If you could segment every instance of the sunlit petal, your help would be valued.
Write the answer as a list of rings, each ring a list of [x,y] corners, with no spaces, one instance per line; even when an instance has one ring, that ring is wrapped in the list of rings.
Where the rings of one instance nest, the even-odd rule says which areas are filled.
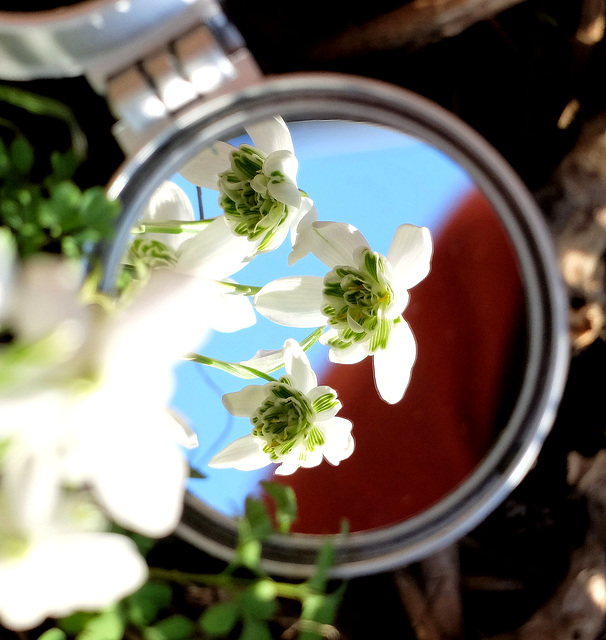
[[[152,537],[160,537],[170,534],[178,524],[182,511],[185,482],[189,472],[189,468],[178,446],[166,437],[160,437],[153,422],[155,418],[151,415],[139,417],[141,428],[113,429],[115,438],[100,435],[92,440],[83,454],[89,456],[89,475],[95,496],[106,509],[114,521],[127,528]],[[107,464],[108,459],[112,461],[111,465]]]
[[[321,313],[323,285],[323,278],[316,276],[296,276],[274,280],[263,287],[259,293],[255,295],[253,302],[258,312],[272,321],[285,326],[298,327],[317,327],[326,324],[326,319]]]
[[[225,220],[224,216],[219,216],[193,237],[182,244],[180,248],[180,256],[175,267],[177,272],[218,280],[231,276],[245,266],[254,252],[254,247],[246,237],[234,235]]]
[[[225,142],[217,141],[211,146],[205,149],[184,165],[179,171],[182,176],[190,182],[198,186],[216,190],[218,189],[217,185],[218,175],[230,168],[230,156],[235,147]]]
[[[392,327],[386,348],[374,351],[374,377],[378,393],[384,401],[390,404],[395,404],[401,400],[409,383],[412,368],[416,358],[416,341],[408,324],[403,320]]]
[[[369,355],[369,354],[366,344],[354,343],[352,345],[345,348],[331,348],[329,352],[329,361],[339,364],[354,364],[360,362]]]
[[[275,116],[271,118],[251,125],[247,125],[246,129],[256,147],[268,154],[278,150],[287,150],[294,154],[294,149],[290,132],[284,120],[279,116]]]
[[[306,196],[301,199],[301,205],[297,214],[293,219],[291,230],[291,242],[293,249],[288,258],[288,262],[289,266],[293,266],[296,262],[311,252],[310,236],[308,232],[311,228],[312,224],[318,220],[318,214],[312,200]]]
[[[234,468],[245,471],[258,469],[268,465],[270,462],[269,456],[265,454],[261,451],[257,440],[252,435],[247,435],[236,440],[229,444],[219,453],[213,457],[209,463],[209,466],[215,468]]]
[[[239,417],[250,417],[255,410],[259,407],[266,395],[264,385],[248,385],[239,391],[230,393],[223,395],[223,403],[227,410],[233,415]]]
[[[143,584],[147,576],[147,565],[139,553],[133,541],[125,536],[99,532],[76,532],[50,536],[35,544],[29,553],[18,562],[5,561],[0,563],[0,620],[5,627],[16,630],[32,629],[49,617],[61,618],[76,611],[95,611],[102,610],[133,592]]]
[[[267,188],[270,195],[276,200],[286,204],[290,207],[297,208],[301,206],[301,195],[296,183],[285,180],[283,181],[270,181]]]
[[[289,179],[289,181],[295,182],[299,164],[295,155],[290,151],[284,149],[280,149],[270,153],[263,163],[263,172],[268,178],[277,174],[282,175]]]
[[[323,451],[324,455],[329,462],[334,465],[338,465],[343,460],[351,456],[354,450],[354,440],[351,434],[352,426],[352,422],[344,418],[337,417],[333,417],[330,421],[319,425],[322,430],[325,440],[325,447]]]
[[[217,331],[229,333],[253,326],[257,319],[251,302],[248,297],[232,293],[218,282],[208,281],[208,288],[206,294],[207,312],[205,321],[209,327]]]
[[[186,193],[177,185],[170,181],[164,181],[153,194],[141,217],[143,221],[163,221],[172,220],[191,221],[195,220],[195,214],[191,203]],[[175,234],[161,233],[146,233],[145,238],[149,240],[157,240],[176,250],[186,240],[191,237],[188,233]]]
[[[327,265],[331,269],[338,265],[355,265],[356,252],[362,247],[368,247],[368,243],[360,232],[350,224],[326,221],[313,222],[309,231],[310,238],[305,241],[310,243],[311,249],[315,256]]]
[[[198,447],[198,438],[196,433],[183,416],[173,409],[167,407],[166,412],[166,419],[167,431],[170,435],[172,440],[181,446],[190,449]]]
[[[306,355],[299,343],[292,339],[288,339],[285,343],[284,352],[284,359],[286,372],[292,377],[293,384],[301,391],[306,394],[312,389],[317,386],[317,378],[315,373],[312,368]]]
[[[398,286],[408,289],[414,286],[426,277],[429,272],[432,252],[432,240],[428,228],[405,224],[399,226],[390,247],[387,257],[393,268],[395,280]]]

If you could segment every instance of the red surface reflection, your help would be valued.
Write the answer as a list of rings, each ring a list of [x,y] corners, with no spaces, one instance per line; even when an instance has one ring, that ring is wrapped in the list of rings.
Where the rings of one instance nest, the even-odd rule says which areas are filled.
[[[272,480],[289,484],[295,489],[299,506],[299,518],[292,530],[307,533],[338,533],[343,517],[348,519],[351,532],[365,530],[400,522],[436,502],[462,481],[484,456],[505,419],[522,372],[524,325],[522,291],[514,254],[505,233],[490,204],[479,193],[472,193],[460,204],[434,238],[434,254],[430,276],[411,290],[411,301],[405,313],[418,342],[418,356],[404,400],[393,406],[383,403],[375,391],[370,358],[357,365],[331,367],[320,382],[337,388],[344,407],[340,414],[354,421],[355,453],[336,468],[326,463],[314,469],[301,469],[290,477]]]

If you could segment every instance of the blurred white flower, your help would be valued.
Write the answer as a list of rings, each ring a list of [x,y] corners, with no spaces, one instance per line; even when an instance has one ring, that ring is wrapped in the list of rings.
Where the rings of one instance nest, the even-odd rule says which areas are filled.
[[[298,167],[291,136],[286,124],[281,117],[276,116],[246,128],[254,146],[244,144],[237,148],[227,143],[219,142],[204,150],[185,165],[180,172],[185,178],[194,184],[219,191],[219,204],[225,214],[215,221],[225,238],[230,234],[250,240],[250,255],[271,251],[281,245],[290,231],[294,242],[297,226],[306,216],[317,217],[312,201],[298,189],[296,178]]]
[[[244,238],[230,234],[226,237],[222,230],[224,223],[219,219],[192,233],[184,232],[179,234],[165,233],[145,233],[135,238],[131,245],[128,259],[133,262],[139,262],[151,268],[164,268],[200,278],[200,294],[204,296],[207,306],[205,322],[209,328],[223,332],[233,332],[255,325],[256,317],[251,302],[246,296],[236,294],[228,287],[223,286],[220,281],[233,282],[229,277],[241,269],[249,260],[250,249],[249,242]],[[154,193],[142,216],[144,222],[164,222],[169,220],[194,221],[195,215],[189,198],[179,186],[169,181],[164,181]]]
[[[231,443],[210,461],[210,467],[226,468],[231,467],[242,470],[258,469],[272,463],[279,464],[275,474],[288,476],[300,467],[314,467],[321,463],[323,457],[335,466],[350,456],[355,448],[351,433],[352,425],[350,421],[336,416],[341,406],[334,390],[327,386],[318,386],[316,377],[303,350],[295,340],[290,339],[285,342],[283,352],[286,374],[278,381],[260,385],[250,385],[237,392],[224,395],[222,400],[231,415],[249,417],[253,426],[252,433]]]
[[[295,327],[310,327],[326,325],[330,328],[319,340],[330,347],[329,358],[336,363],[350,364],[358,362],[370,355],[374,357],[373,363],[376,387],[383,400],[391,404],[397,403],[405,392],[416,356],[416,342],[409,326],[401,316],[409,300],[408,290],[422,280],[429,272],[432,247],[429,229],[406,224],[398,226],[387,256],[372,251],[362,234],[350,224],[331,222],[313,222],[300,235],[295,261],[310,251],[331,269],[324,278],[312,276],[285,277],[269,283],[254,297],[255,308],[263,315],[278,324]]]
[[[141,586],[147,577],[147,566],[132,540],[125,536],[107,532],[108,523],[86,494],[62,489],[60,462],[53,452],[40,448],[33,453],[19,438],[9,444],[2,467],[2,482],[0,486],[0,624],[15,630],[29,629],[42,623],[47,616],[62,617],[79,610],[100,610],[128,595]]]
[[[177,440],[194,446],[191,431],[184,431],[183,421],[167,409],[174,390],[173,368],[183,355],[197,346],[206,332],[204,285],[199,279],[166,271],[154,272],[130,304],[110,311],[94,306],[87,307],[66,301],[61,307],[66,317],[57,312],[53,317],[57,328],[66,325],[78,334],[77,347],[58,359],[35,345],[46,344],[60,330],[48,325],[44,305],[24,321],[27,329],[21,330],[20,310],[29,306],[9,301],[11,328],[17,339],[0,349],[0,363],[8,363],[0,378],[0,442],[26,441],[30,451],[43,447],[54,452],[59,461],[63,480],[71,486],[87,486],[112,519],[123,526],[150,536],[164,536],[174,529],[180,517],[188,467]],[[30,298],[24,277],[24,286],[14,298],[19,302]],[[58,285],[55,278],[49,278],[48,290]]]

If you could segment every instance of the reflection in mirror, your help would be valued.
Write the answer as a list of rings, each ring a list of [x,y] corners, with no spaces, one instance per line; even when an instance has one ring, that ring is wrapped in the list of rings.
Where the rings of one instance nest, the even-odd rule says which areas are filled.
[[[523,291],[515,254],[499,216],[465,171],[444,154],[417,138],[372,125],[342,121],[291,122],[281,130],[278,119],[250,127],[247,134],[204,150],[157,190],[133,236],[122,279],[144,276],[147,267],[171,268],[208,280],[206,300],[209,330],[197,356],[179,366],[173,408],[197,434],[198,446],[189,450],[190,465],[204,477],[189,480],[189,492],[227,517],[242,514],[246,495],[261,495],[261,480],[274,480],[294,487],[300,512],[292,530],[310,534],[338,533],[345,519],[351,532],[366,531],[399,523],[431,506],[458,486],[483,459],[512,411],[523,373],[525,334]],[[288,369],[269,370],[266,359],[250,361],[258,350],[275,350]],[[222,370],[220,363],[244,363],[261,373],[255,375],[242,367]]]

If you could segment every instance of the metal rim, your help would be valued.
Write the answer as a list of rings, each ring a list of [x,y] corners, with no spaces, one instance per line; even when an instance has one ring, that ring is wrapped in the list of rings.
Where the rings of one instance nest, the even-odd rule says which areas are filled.
[[[294,74],[264,81],[237,94],[224,96],[193,109],[178,120],[174,130],[155,140],[124,166],[115,179],[109,193],[121,199],[125,206],[114,244],[101,247],[99,254],[106,266],[103,288],[111,289],[115,271],[130,230],[146,199],[161,180],[171,175],[202,146],[241,128],[245,123],[277,113],[288,119],[355,119],[386,126],[419,137],[448,155],[468,172],[493,205],[509,235],[518,258],[527,309],[528,358],[521,388],[513,413],[487,456],[458,488],[424,512],[399,524],[334,538],[336,557],[332,577],[352,577],[389,570],[415,561],[463,536],[500,504],[530,469],[552,424],[566,378],[569,354],[566,297],[549,235],[538,208],[520,179],[500,156],[483,138],[453,115],[420,96],[381,82],[337,74]],[[231,557],[236,534],[234,522],[188,495],[178,533],[198,547],[226,560]],[[264,568],[275,574],[293,577],[309,576],[324,536],[295,534],[288,536],[274,535],[263,547]]]

